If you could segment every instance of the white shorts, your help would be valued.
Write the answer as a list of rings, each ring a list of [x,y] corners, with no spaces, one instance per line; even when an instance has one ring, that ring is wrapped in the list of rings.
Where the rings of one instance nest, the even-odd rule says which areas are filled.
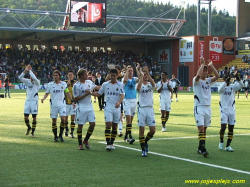
[[[70,105],[66,105],[66,116],[75,115],[76,113],[76,109],[73,109],[73,105],[72,104]]]
[[[104,113],[105,118],[105,122],[109,122],[118,123],[120,120],[121,111],[120,107],[118,108],[107,108],[106,106]]]
[[[59,113],[60,118],[62,116],[66,116],[66,106],[62,106],[60,107],[51,107],[51,111],[50,116],[52,118],[57,118]]]
[[[93,108],[88,108],[78,107],[76,110],[76,116],[75,120],[77,124],[83,125],[87,122],[95,122],[95,114]]]
[[[136,107],[137,104],[136,99],[125,99],[123,102],[123,108],[125,116],[127,115],[132,116],[134,116],[135,115]]]
[[[34,101],[26,101],[25,104],[24,110],[24,114],[38,114],[38,101],[32,100]]]
[[[171,111],[171,100],[167,101],[160,101],[160,106],[161,110],[166,111]]]
[[[221,124],[225,124],[234,125],[236,124],[235,111],[236,110],[229,110],[225,111],[221,111]]]
[[[203,126],[208,127],[211,125],[211,107],[209,106],[195,106],[194,109],[194,115],[196,123],[196,126],[201,126],[205,125]]]
[[[154,108],[150,107],[142,107],[144,108],[138,107],[137,110],[137,114],[138,122],[137,126],[155,126],[155,117]]]

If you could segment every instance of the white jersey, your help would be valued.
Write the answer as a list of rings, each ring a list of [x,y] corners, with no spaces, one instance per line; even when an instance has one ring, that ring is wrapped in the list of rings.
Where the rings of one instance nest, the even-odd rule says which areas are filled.
[[[244,80],[244,87],[246,87],[246,89],[249,85],[249,80],[245,79],[247,80]]]
[[[103,84],[98,92],[98,94],[102,95],[103,94],[105,95],[105,99],[104,100],[106,104],[105,107],[110,108],[115,108],[115,104],[120,100],[120,96],[121,94],[124,95],[124,91],[122,82],[118,81],[114,84],[113,84],[109,81],[104,83]]]
[[[149,81],[146,85],[144,84],[142,84],[141,88],[138,92],[138,107],[153,107],[153,94],[154,88]],[[138,85],[137,83],[137,85],[136,88]]]
[[[74,97],[81,96],[85,95],[86,90],[90,90],[92,92],[93,90],[96,86],[93,82],[89,80],[85,80],[85,83],[77,82],[74,84],[73,89],[73,95]],[[78,107],[82,107],[83,106],[85,108],[93,108],[91,97],[91,94],[89,94],[89,95],[78,101],[77,104]]]
[[[26,101],[38,101],[38,92],[40,88],[40,79],[39,81],[31,70],[29,70],[29,73],[31,77],[33,80],[33,82],[31,82],[31,79],[28,79],[24,78],[25,74],[23,73],[18,77],[27,87],[26,93],[27,93]]]
[[[228,87],[227,84],[225,82],[223,83],[219,86],[218,91],[220,95],[220,105],[221,111],[230,110],[234,110],[235,108],[235,92],[242,88],[243,84],[243,82],[242,81],[238,81],[234,84],[230,84]]]
[[[59,107],[64,106],[66,107],[65,97],[64,92],[67,88],[67,86],[66,82],[62,81],[61,80],[58,84],[54,82],[52,82],[48,83],[47,89],[46,89],[45,93],[49,93],[51,94],[50,99],[50,106],[53,107]]]
[[[210,106],[211,104],[211,77],[204,80],[200,79],[199,80],[198,82],[195,82],[195,76],[193,79],[194,98],[194,106],[203,106],[205,105]]]
[[[161,92],[160,93],[160,101],[169,101],[171,97],[171,93],[168,88],[168,84],[166,81],[164,84],[163,82],[163,87]],[[162,85],[162,83],[160,80],[156,85],[158,91],[161,87]],[[169,85],[172,89],[173,87],[173,82],[169,81]]]

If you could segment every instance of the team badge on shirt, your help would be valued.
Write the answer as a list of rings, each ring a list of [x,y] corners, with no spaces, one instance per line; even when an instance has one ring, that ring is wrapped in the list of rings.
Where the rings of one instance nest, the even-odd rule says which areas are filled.
[[[206,84],[209,84],[207,81]]]
[[[116,92],[117,91],[120,89],[116,88]]]

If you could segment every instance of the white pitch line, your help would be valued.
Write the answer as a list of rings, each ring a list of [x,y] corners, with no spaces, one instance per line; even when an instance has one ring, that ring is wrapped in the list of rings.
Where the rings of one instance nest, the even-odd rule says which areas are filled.
[[[152,141],[157,140],[155,141],[160,140],[164,140],[179,139],[189,139],[196,138],[197,140],[198,136],[190,136],[188,137],[176,137],[168,138],[164,138],[150,139],[150,141]],[[234,134],[234,136],[239,136],[250,135],[250,133],[248,134]],[[213,137],[218,137],[221,135],[209,135],[211,136],[206,136],[206,138]],[[119,143],[123,142],[125,141],[116,141],[114,142]],[[226,134],[225,137],[227,136]]]
[[[206,163],[202,162],[189,159],[187,159],[179,157],[163,154],[149,151],[149,153],[154,155],[170,158],[183,161],[189,162],[202,165],[213,167],[217,168],[231,171],[241,173],[250,175],[250,172],[249,171],[245,171],[232,168],[222,166],[213,164]],[[116,147],[119,147],[132,150],[140,152],[142,151],[139,149],[123,146],[115,144]],[[106,142],[105,142],[101,142],[99,143],[106,144]]]

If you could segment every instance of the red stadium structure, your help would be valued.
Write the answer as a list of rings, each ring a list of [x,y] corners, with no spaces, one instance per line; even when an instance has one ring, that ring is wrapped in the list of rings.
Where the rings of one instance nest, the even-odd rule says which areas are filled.
[[[162,70],[167,71],[169,75],[174,73],[182,83],[183,86],[192,87],[192,79],[196,74],[199,64],[199,58],[203,56],[206,59],[212,58],[216,68],[220,68],[240,55],[241,49],[245,50],[249,43],[249,39],[250,25],[245,23],[247,19],[246,14],[250,7],[250,3],[245,2],[245,0],[238,0],[237,31],[238,40],[236,37],[227,37],[205,36],[195,35],[180,38],[176,35],[186,21],[184,14],[183,19],[179,19],[179,15],[174,19],[163,18],[168,13],[178,8],[176,7],[167,11],[163,14],[153,18],[125,16],[106,15],[106,28],[100,28],[94,27],[86,31],[70,26],[69,21],[70,11],[70,4],[67,5],[66,12],[41,11],[0,8],[0,21],[6,18],[13,18],[17,24],[12,27],[0,25],[0,47],[12,47],[16,48],[25,47],[29,49],[62,48],[69,50],[73,49],[80,50],[84,49],[93,50],[128,50],[132,51],[136,54],[143,54],[149,56],[162,66]],[[30,24],[21,19],[20,14],[29,15],[36,15],[39,17],[34,23]],[[42,29],[41,27],[44,20],[53,22],[55,27],[50,29]],[[136,22],[141,24],[138,28],[133,28],[129,22]],[[149,34],[145,32],[148,27],[153,29],[155,34]],[[117,27],[122,28],[120,32],[114,31]],[[164,31],[158,29],[159,23]]]

